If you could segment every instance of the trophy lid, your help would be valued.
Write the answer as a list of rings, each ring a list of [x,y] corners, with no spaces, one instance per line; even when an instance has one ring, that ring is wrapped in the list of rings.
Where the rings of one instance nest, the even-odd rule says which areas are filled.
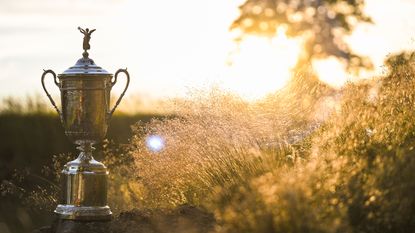
[[[112,75],[112,74],[107,71],[99,66],[95,64],[95,62],[86,55],[82,58],[77,61],[75,65],[65,70],[63,73],[58,76],[60,76],[65,75],[63,76],[84,75],[86,74],[91,75],[107,75],[105,76]]]
[[[112,76],[112,74],[107,71],[99,66],[95,64],[95,62],[90,58],[89,57],[89,53],[86,51],[90,49],[90,45],[89,42],[91,38],[91,35],[96,29],[89,30],[88,28],[84,29],[78,27],[78,30],[84,35],[83,42],[83,47],[84,51],[82,55],[84,56],[78,60],[75,65],[67,69],[61,74],[59,74],[59,77],[70,76],[78,76],[87,75],[102,76],[100,75],[107,77],[108,75]]]

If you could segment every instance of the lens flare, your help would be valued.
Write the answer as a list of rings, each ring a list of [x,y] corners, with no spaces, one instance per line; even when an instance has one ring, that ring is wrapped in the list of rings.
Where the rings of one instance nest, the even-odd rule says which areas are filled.
[[[164,140],[161,136],[157,135],[149,135],[146,140],[146,144],[147,148],[153,152],[159,152],[163,149],[165,145],[165,141]]]

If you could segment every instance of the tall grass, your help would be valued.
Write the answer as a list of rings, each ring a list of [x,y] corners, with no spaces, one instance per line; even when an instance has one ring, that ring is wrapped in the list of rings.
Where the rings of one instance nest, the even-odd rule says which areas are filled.
[[[138,174],[137,187],[142,198],[139,202],[141,206],[154,207],[172,207],[185,203],[202,206],[213,212],[218,220],[217,232],[412,232],[415,227],[415,199],[413,195],[415,188],[414,126],[415,74],[413,55],[402,54],[386,61],[390,72],[383,77],[359,83],[349,84],[340,91],[335,91],[320,83],[311,75],[306,73],[298,76],[283,90],[259,103],[247,103],[235,96],[218,91],[207,93],[197,93],[191,100],[175,102],[176,119],[153,120],[150,124],[136,124],[129,154],[135,158],[134,172]],[[165,141],[165,148],[160,152],[154,152],[146,147],[146,138],[150,135],[160,135]]]

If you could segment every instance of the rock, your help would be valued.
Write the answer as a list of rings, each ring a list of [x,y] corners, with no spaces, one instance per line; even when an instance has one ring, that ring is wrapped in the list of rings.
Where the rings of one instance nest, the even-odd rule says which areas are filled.
[[[205,233],[213,230],[215,224],[215,220],[212,214],[199,208],[187,205],[184,205],[172,210],[135,210],[120,214],[118,218],[111,223],[111,233],[167,233]]]
[[[33,231],[32,233],[53,233],[52,227],[50,226],[44,226],[46,227],[42,227]]]
[[[104,222],[97,221],[93,222],[82,221],[64,220],[60,220],[58,224],[54,233],[110,233],[109,228],[111,224],[111,222],[110,221]]]
[[[52,226],[40,228],[32,233],[204,233],[211,232],[214,228],[216,222],[212,214],[202,209],[192,206],[184,205],[172,210],[154,209],[137,209],[121,213],[111,221],[105,222],[89,222],[85,221],[57,220]]]

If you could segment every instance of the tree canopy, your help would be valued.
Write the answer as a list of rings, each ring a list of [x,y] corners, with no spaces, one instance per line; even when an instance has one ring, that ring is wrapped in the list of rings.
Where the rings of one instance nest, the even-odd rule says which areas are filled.
[[[363,11],[364,5],[364,0],[246,0],[240,7],[241,15],[232,23],[231,30],[238,29],[242,31],[241,38],[245,35],[250,35],[274,36],[280,26],[285,26],[287,30],[286,33],[288,37],[300,37],[304,38],[304,45],[303,52],[297,64],[297,68],[308,63],[315,58],[325,58],[331,56],[338,58],[346,63],[348,69],[356,71],[360,68],[370,68],[372,65],[368,58],[353,53],[350,48],[344,40],[344,36],[350,34],[358,23],[362,22],[371,23],[371,18],[366,15]]]

